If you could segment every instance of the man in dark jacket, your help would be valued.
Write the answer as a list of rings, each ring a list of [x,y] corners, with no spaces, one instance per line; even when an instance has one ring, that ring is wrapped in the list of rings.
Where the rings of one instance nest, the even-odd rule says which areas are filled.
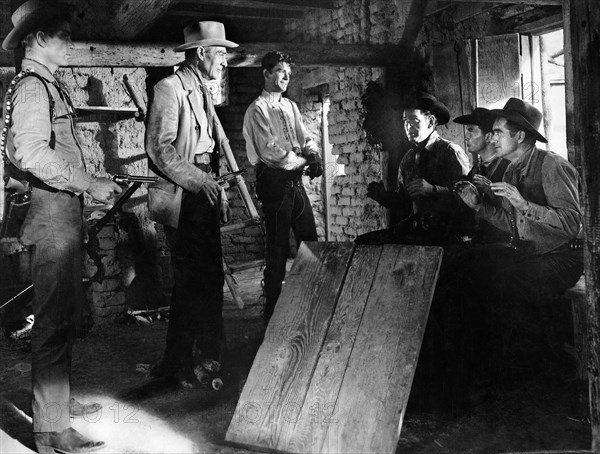
[[[493,125],[496,117],[487,109],[478,107],[470,114],[457,117],[453,122],[466,125],[465,140],[467,151],[472,155],[474,164],[466,179],[474,184],[482,197],[491,203],[497,205],[501,204],[501,198],[495,197],[490,188],[491,183],[501,181],[505,171],[510,162],[497,156],[496,147],[493,141]],[[477,230],[472,234],[474,242],[493,242],[502,241],[507,236],[503,232],[480,218]]]
[[[458,206],[451,193],[455,183],[466,176],[470,168],[470,163],[467,155],[461,147],[439,136],[436,130],[437,126],[447,124],[450,115],[446,106],[429,93],[419,92],[405,104],[403,114],[406,134],[412,146],[401,160],[398,175],[398,189],[394,191],[386,191],[383,182],[373,182],[368,185],[367,196],[393,211],[394,218],[401,219],[400,223],[388,229],[367,233],[356,238],[356,244],[415,243],[435,243],[442,242],[445,235],[437,230],[446,230],[447,216]],[[420,231],[414,238],[406,237],[414,234],[414,226]],[[426,229],[433,227],[427,234],[423,230],[423,223]],[[451,206],[451,210],[446,210],[446,206]]]

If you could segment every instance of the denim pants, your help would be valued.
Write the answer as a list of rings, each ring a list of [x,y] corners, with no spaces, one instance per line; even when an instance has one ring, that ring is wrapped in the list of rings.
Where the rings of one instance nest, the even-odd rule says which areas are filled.
[[[33,188],[29,212],[24,222],[20,242],[33,248],[32,267],[32,278],[35,294],[33,308],[35,320],[31,333],[33,403],[33,432],[61,431],[70,427],[68,404],[70,397],[70,384],[72,347],[78,325],[81,321],[84,298],[82,283],[82,209],[80,198],[71,193],[60,191],[52,192],[37,188]]]
[[[211,206],[205,194],[194,194],[186,192],[183,197],[178,228],[164,227],[171,250],[171,258],[174,275],[174,280],[164,361],[172,368],[187,368],[192,365],[194,354],[220,361],[221,347],[225,339],[222,313],[224,277],[220,231],[220,196],[217,203]]]
[[[312,208],[302,183],[302,172],[271,169],[261,164],[257,166],[257,182],[256,187],[257,195],[262,204],[267,235],[266,244],[266,264],[264,274],[264,279],[266,302],[264,316],[266,322],[270,319],[281,291],[286,269],[286,261],[288,257],[290,248],[289,239],[290,227],[299,246],[302,241],[317,241],[318,238]]]

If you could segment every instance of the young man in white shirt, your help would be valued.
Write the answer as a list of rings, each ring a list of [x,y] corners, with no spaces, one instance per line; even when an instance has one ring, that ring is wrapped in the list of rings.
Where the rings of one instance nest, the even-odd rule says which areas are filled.
[[[290,56],[274,50],[263,57],[261,67],[264,80],[264,89],[259,97],[250,105],[245,114],[243,130],[248,158],[251,164],[256,166],[256,189],[258,198],[262,203],[267,233],[267,248],[264,278],[266,301],[264,315],[265,323],[270,319],[280,293],[285,273],[286,260],[289,253],[289,230],[293,230],[298,245],[303,241],[314,241],[318,240],[313,212],[302,183],[303,170],[308,166],[307,174],[312,178],[322,176],[322,165],[316,143],[308,133],[296,104],[282,95],[287,89],[290,80],[292,62]]]

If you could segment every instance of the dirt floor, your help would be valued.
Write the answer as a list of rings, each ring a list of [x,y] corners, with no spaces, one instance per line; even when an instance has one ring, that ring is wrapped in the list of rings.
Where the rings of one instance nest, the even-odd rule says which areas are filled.
[[[167,324],[160,320],[145,326],[135,324],[132,320],[95,327],[90,335],[75,345],[72,377],[73,395],[81,402],[100,402],[104,407],[98,416],[91,420],[75,419],[72,426],[88,436],[106,441],[109,446],[102,453],[241,453],[250,452],[228,446],[223,442],[240,392],[264,332],[258,303],[260,275],[257,270],[247,270],[238,277],[244,298],[250,306],[242,311],[234,307],[229,296],[225,311],[228,347],[224,360],[223,389],[218,391],[180,389],[166,383],[150,380],[140,366],[158,360],[163,350]],[[574,366],[567,360],[561,365],[542,369],[494,392],[487,400],[472,410],[456,414],[440,409],[420,410],[409,403],[396,453],[487,453],[590,449],[589,412],[586,383],[574,379]],[[0,339],[0,379],[2,398],[0,402],[0,453],[27,452],[34,447],[31,431],[30,351],[28,341]]]

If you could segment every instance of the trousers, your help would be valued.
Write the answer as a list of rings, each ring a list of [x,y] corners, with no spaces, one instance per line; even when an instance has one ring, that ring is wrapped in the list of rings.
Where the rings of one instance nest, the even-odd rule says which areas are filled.
[[[20,239],[23,244],[31,247],[33,252],[31,268],[35,295],[33,306],[35,320],[31,334],[33,405],[33,432],[61,431],[70,427],[69,410],[72,348],[81,319],[84,306],[84,295],[82,285],[82,206],[80,198],[71,193],[63,191],[52,192],[33,187],[29,213],[24,222]]]
[[[281,291],[286,269],[286,262],[290,251],[289,237],[291,228],[298,246],[303,241],[314,241],[318,239],[313,211],[301,180],[302,171],[288,171],[268,168],[260,163],[257,167],[257,180],[256,187],[257,195],[262,204],[267,236],[266,241],[266,264],[264,272],[264,280],[266,301],[264,315],[265,321],[270,320]]]
[[[165,226],[165,231],[171,251],[171,258],[174,277],[174,285],[172,293],[169,324],[164,357],[165,362],[174,368],[183,368],[193,365],[194,355],[221,361],[221,347],[225,340],[224,326],[222,314],[224,277],[220,231],[220,196],[217,204],[211,205],[204,193],[194,194],[186,192],[183,196],[178,229]]]
[[[581,250],[571,250],[566,246],[550,253],[535,255],[501,244],[451,245],[444,248],[444,255],[431,308],[416,378],[432,381],[434,377],[442,377],[446,397],[458,402],[463,400],[475,382],[493,382],[509,379],[511,374],[532,366],[532,356],[540,363],[540,356],[548,354],[548,330],[546,314],[556,313],[558,309],[548,305],[562,292],[575,284],[583,272],[583,255]]]

